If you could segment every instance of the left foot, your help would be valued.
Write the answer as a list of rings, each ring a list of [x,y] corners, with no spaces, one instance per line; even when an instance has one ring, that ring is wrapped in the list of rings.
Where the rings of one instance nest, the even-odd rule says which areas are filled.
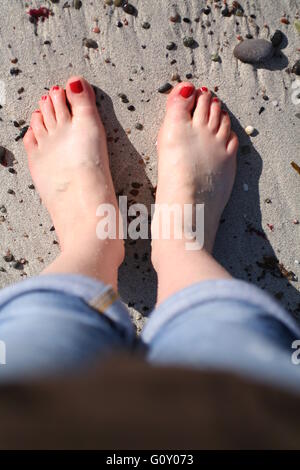
[[[30,171],[34,182],[43,202],[50,214],[60,242],[62,252],[69,251],[73,257],[86,254],[95,258],[95,264],[106,263],[109,256],[111,265],[120,265],[124,255],[123,241],[118,239],[105,241],[97,239],[96,232],[96,227],[99,220],[96,215],[97,207],[101,204],[113,204],[118,215],[117,203],[110,171],[105,131],[96,106],[95,95],[91,85],[80,77],[72,77],[67,83],[65,92],[63,88],[56,86],[52,87],[49,94],[43,96],[39,103],[39,109],[32,114],[31,125],[24,138],[24,144],[27,151]]]

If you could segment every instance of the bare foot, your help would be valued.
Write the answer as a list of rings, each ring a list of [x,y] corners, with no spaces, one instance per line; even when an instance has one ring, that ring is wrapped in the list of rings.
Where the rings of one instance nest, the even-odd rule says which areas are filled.
[[[204,245],[205,259],[209,259],[212,251],[221,215],[229,199],[235,178],[238,143],[237,137],[231,129],[231,123],[227,112],[221,110],[221,102],[216,98],[212,98],[211,92],[204,87],[197,91],[191,83],[181,83],[174,88],[168,97],[167,104],[166,116],[158,137],[158,181],[156,197],[156,204],[204,204],[205,219],[204,228]],[[205,279],[204,275],[198,272],[197,261],[194,254],[189,255],[181,250],[180,243],[159,240],[152,240],[152,259],[155,269],[164,271],[165,277],[170,276],[170,257],[174,256],[178,264],[180,259],[186,266],[187,273],[193,271],[195,275],[193,281]],[[212,270],[207,270],[209,278],[230,276],[220,267],[219,275]],[[154,214],[152,229],[158,223]],[[161,267],[168,262],[169,268]],[[168,261],[163,261],[167,255]]]
[[[44,204],[48,210],[52,219],[61,245],[62,252],[75,259],[75,269],[66,267],[67,271],[76,271],[76,265],[80,273],[82,263],[89,265],[89,261],[83,262],[79,257],[92,258],[92,273],[85,272],[99,278],[100,263],[105,264],[105,270],[109,266],[118,267],[123,259],[124,253],[123,242],[119,239],[106,241],[97,239],[96,227],[99,220],[96,216],[96,208],[103,203],[113,204],[118,213],[115,193],[110,172],[105,131],[96,106],[94,90],[82,77],[73,77],[68,80],[65,93],[64,88],[53,86],[48,94],[41,97],[39,104],[40,109],[32,114],[31,125],[24,138],[24,143],[28,156],[29,166],[33,180]],[[67,99],[70,106],[70,111],[67,105]],[[88,265],[85,271],[90,271]]]

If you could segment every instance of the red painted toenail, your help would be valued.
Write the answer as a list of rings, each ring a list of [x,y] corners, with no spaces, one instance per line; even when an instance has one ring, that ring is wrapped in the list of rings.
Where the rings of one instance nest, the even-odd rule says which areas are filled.
[[[180,95],[185,98],[189,98],[192,94],[194,91],[194,87],[192,86],[184,86],[180,91]]]
[[[40,113],[42,111],[39,110],[35,110],[34,113]]]
[[[208,88],[204,86],[203,87],[202,86],[200,90],[203,92],[207,92],[208,90]]]
[[[59,86],[54,86],[53,85],[52,90],[55,91],[59,90]]]
[[[81,81],[79,80],[71,83],[70,84],[70,88],[72,92],[77,94],[82,92],[83,91],[83,87]]]
[[[43,101],[47,100],[47,95],[43,95],[42,98]]]
[[[215,96],[212,100],[212,102],[219,103],[219,99],[216,97]]]

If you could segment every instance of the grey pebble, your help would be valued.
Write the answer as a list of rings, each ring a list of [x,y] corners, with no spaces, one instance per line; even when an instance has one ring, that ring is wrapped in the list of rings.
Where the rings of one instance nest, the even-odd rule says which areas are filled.
[[[98,48],[98,44],[95,40],[86,38],[84,38],[83,41],[83,46],[88,47],[86,48],[90,48],[97,49]]]
[[[243,41],[235,47],[233,53],[236,58],[245,63],[257,63],[265,61],[273,56],[274,50],[272,43],[264,39],[248,39]]]
[[[174,87],[169,83],[168,82],[166,83],[160,87],[159,86],[158,92],[164,94],[162,93],[167,93]]]

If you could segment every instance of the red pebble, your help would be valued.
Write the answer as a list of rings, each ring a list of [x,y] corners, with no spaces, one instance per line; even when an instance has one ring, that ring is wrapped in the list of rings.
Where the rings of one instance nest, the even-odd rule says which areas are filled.
[[[39,19],[40,18],[44,19],[49,17],[50,11],[48,8],[45,7],[41,7],[37,9],[30,9],[28,13],[30,16],[38,21]]]

